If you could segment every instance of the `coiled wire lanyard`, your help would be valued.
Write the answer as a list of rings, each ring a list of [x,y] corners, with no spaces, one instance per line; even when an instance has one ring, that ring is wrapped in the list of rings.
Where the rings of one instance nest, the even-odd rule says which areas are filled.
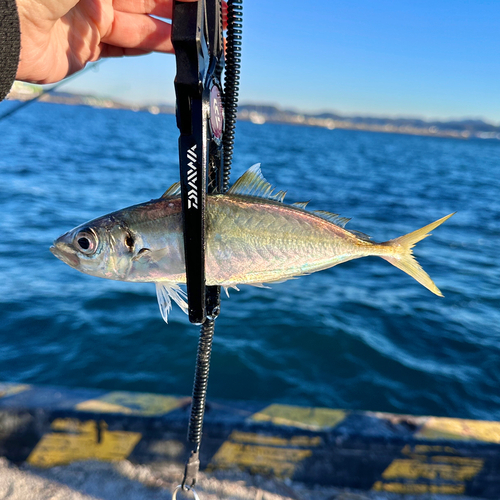
[[[240,61],[242,0],[228,0],[227,61],[224,90],[220,81],[225,64],[223,44],[223,33],[221,0],[198,0],[197,4],[174,1],[172,28],[172,40],[176,56],[177,71],[175,80],[177,125],[180,131],[179,147],[180,172],[189,320],[193,323],[201,325],[193,389],[191,412],[188,430],[188,441],[191,446],[182,484],[175,489],[172,499],[176,499],[179,490],[190,491],[198,499],[194,486],[200,465],[199,456],[215,320],[220,312],[220,287],[205,285],[205,254],[206,200],[207,194],[223,193],[228,189],[236,118]]]

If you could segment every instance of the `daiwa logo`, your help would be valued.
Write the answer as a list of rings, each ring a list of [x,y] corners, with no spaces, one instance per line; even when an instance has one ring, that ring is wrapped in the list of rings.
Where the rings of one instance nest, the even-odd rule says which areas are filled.
[[[197,145],[195,144],[189,149],[187,153],[188,160],[188,184],[191,188],[188,193],[188,209],[193,208],[198,210],[198,192],[196,183],[197,181],[197,170],[196,166],[197,158],[196,152],[195,152]]]

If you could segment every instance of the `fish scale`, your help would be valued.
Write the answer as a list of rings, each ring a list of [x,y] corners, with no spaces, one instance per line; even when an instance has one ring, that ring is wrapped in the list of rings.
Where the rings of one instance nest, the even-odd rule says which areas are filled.
[[[209,284],[228,285],[246,283],[265,283],[284,279],[302,274],[302,267],[307,261],[308,273],[333,262],[338,256],[339,251],[343,255],[348,248],[353,256],[357,249],[352,243],[357,240],[347,233],[346,238],[335,238],[338,227],[312,214],[300,209],[283,205],[277,202],[268,202],[264,209],[261,200],[257,198],[251,199],[229,195],[219,195],[208,199],[207,208],[210,222],[207,237],[207,280]],[[220,255],[230,255],[222,269],[216,264],[221,261]],[[232,214],[230,224],[222,214]],[[214,269],[221,269],[222,274],[213,273]],[[217,233],[220,237],[216,242],[214,237]]]

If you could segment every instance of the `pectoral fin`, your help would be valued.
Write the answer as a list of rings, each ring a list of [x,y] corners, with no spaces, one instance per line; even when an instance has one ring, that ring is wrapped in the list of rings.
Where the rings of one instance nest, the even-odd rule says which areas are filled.
[[[142,248],[131,260],[136,262],[136,261],[148,259],[151,252],[151,250],[147,248]]]
[[[142,248],[132,259],[133,261],[143,263],[152,264],[156,264],[164,258],[169,254],[169,248],[164,248],[156,250],[151,250],[147,248]]]

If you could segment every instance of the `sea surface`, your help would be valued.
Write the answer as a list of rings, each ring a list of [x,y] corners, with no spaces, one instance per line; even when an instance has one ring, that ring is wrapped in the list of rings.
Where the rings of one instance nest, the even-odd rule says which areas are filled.
[[[249,166],[260,161],[264,175],[276,188],[288,190],[287,202],[311,200],[310,208],[332,211],[353,219],[347,227],[370,234],[379,242],[410,232],[452,212],[458,213],[416,247],[416,256],[446,297],[438,298],[402,272],[377,257],[361,259],[265,289],[243,286],[222,301],[222,311],[216,325],[208,399],[246,400],[355,409],[500,420],[500,140],[459,140],[242,122],[238,123],[232,178],[233,183]],[[37,103],[0,122],[0,381],[190,395],[199,331],[175,305],[167,326],[160,317],[153,285],[115,282],[84,275],[57,260],[48,250],[54,238],[86,220],[160,196],[178,177],[177,132],[174,116]],[[13,103],[1,103],[0,113]]]

